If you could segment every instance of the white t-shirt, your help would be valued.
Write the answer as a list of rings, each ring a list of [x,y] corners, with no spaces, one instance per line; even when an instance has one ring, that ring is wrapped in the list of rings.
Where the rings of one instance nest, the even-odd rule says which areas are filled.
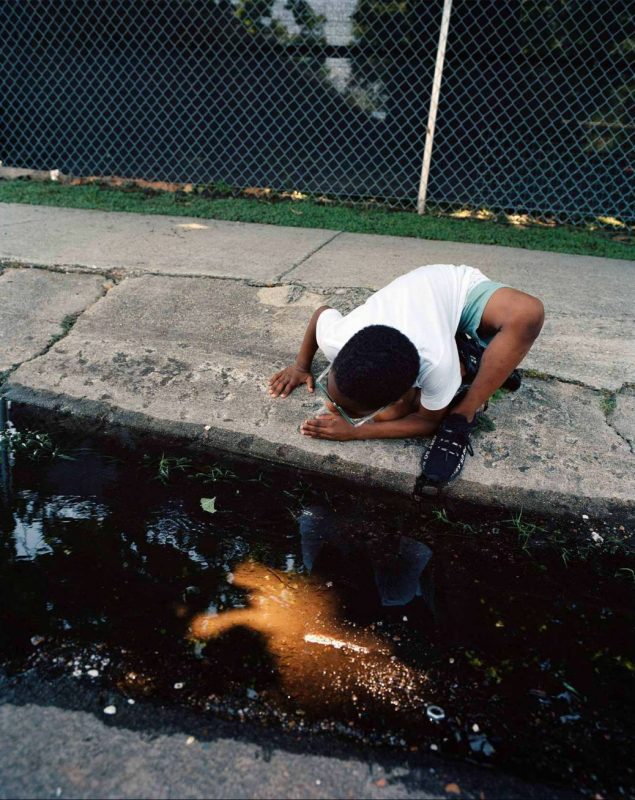
[[[437,410],[447,407],[461,384],[460,364],[454,338],[469,290],[487,278],[477,269],[464,265],[435,264],[418,268],[398,278],[372,295],[366,302],[345,316],[335,309],[326,309],[318,318],[316,333],[318,345],[329,361],[333,361],[344,344],[361,329],[374,324],[386,325],[397,329],[413,342],[420,356],[420,370],[414,385],[421,389],[421,403],[427,410]]]

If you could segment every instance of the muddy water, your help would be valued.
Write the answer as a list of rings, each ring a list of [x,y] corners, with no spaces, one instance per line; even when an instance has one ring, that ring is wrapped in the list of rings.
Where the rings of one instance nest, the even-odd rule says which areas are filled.
[[[182,705],[228,718],[259,720],[309,735],[316,729],[374,744],[469,758],[533,779],[576,787],[588,794],[628,794],[632,791],[633,699],[635,668],[633,648],[633,557],[628,555],[629,531],[587,520],[554,521],[515,519],[510,514],[457,516],[439,509],[421,509],[336,486],[209,462],[192,463],[177,453],[119,451],[89,440],[72,442],[53,458],[45,452],[35,461],[19,451],[4,477],[0,519],[0,665],[15,680],[32,668],[47,682],[63,675],[116,690],[131,699],[148,698],[166,705]]]

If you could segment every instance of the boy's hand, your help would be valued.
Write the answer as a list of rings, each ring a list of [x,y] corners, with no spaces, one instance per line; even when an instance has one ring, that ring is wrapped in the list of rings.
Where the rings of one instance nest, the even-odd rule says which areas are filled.
[[[310,371],[309,371],[293,365],[280,371],[273,375],[269,382],[269,392],[272,397],[279,397],[286,398],[296,387],[304,383],[307,385],[309,392],[314,392],[314,379]]]
[[[304,435],[316,438],[338,441],[348,441],[358,438],[357,433],[358,429],[350,424],[338,414],[325,414],[310,420],[306,420],[300,427],[300,432]]]

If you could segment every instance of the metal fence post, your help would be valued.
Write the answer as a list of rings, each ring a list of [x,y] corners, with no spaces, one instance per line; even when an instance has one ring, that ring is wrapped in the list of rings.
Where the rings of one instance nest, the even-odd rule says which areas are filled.
[[[444,4],[439,37],[439,41],[431,95],[427,128],[417,206],[418,214],[424,214],[431,159],[432,148],[443,69],[452,3],[452,0],[444,0]]]

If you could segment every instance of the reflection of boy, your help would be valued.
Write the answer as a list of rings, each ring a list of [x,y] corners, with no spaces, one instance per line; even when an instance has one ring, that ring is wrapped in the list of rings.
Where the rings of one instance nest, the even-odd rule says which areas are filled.
[[[303,382],[314,391],[311,363],[319,346],[332,364],[326,389],[333,402],[326,402],[330,413],[304,422],[300,431],[309,437],[336,440],[430,436],[436,434],[425,458],[424,473],[430,481],[443,482],[456,477],[471,446],[469,439],[476,413],[498,387],[502,386],[529,350],[541,330],[544,317],[543,305],[537,298],[487,279],[479,270],[471,267],[438,264],[419,268],[399,277],[346,316],[327,306],[319,307],[311,318],[295,364],[275,374],[270,381],[270,395],[284,398]],[[465,332],[484,349],[475,374],[466,393],[457,400],[455,396],[466,370],[460,359],[455,339],[457,332]],[[389,403],[389,407],[374,415],[372,423],[354,427],[338,414],[336,404],[352,417],[364,417]]]
[[[310,506],[304,508],[299,518],[303,564],[308,573],[312,573],[317,562],[319,574],[324,575],[333,569],[333,561],[342,563],[346,579],[353,579],[356,594],[364,593],[364,585],[360,581],[366,572],[364,568],[368,562],[381,603],[384,606],[403,606],[411,602],[415,597],[422,596],[433,611],[433,590],[429,575],[422,587],[423,574],[432,556],[432,550],[424,543],[404,535],[382,538],[379,553],[372,543],[360,541],[347,532],[340,519],[326,507]]]

